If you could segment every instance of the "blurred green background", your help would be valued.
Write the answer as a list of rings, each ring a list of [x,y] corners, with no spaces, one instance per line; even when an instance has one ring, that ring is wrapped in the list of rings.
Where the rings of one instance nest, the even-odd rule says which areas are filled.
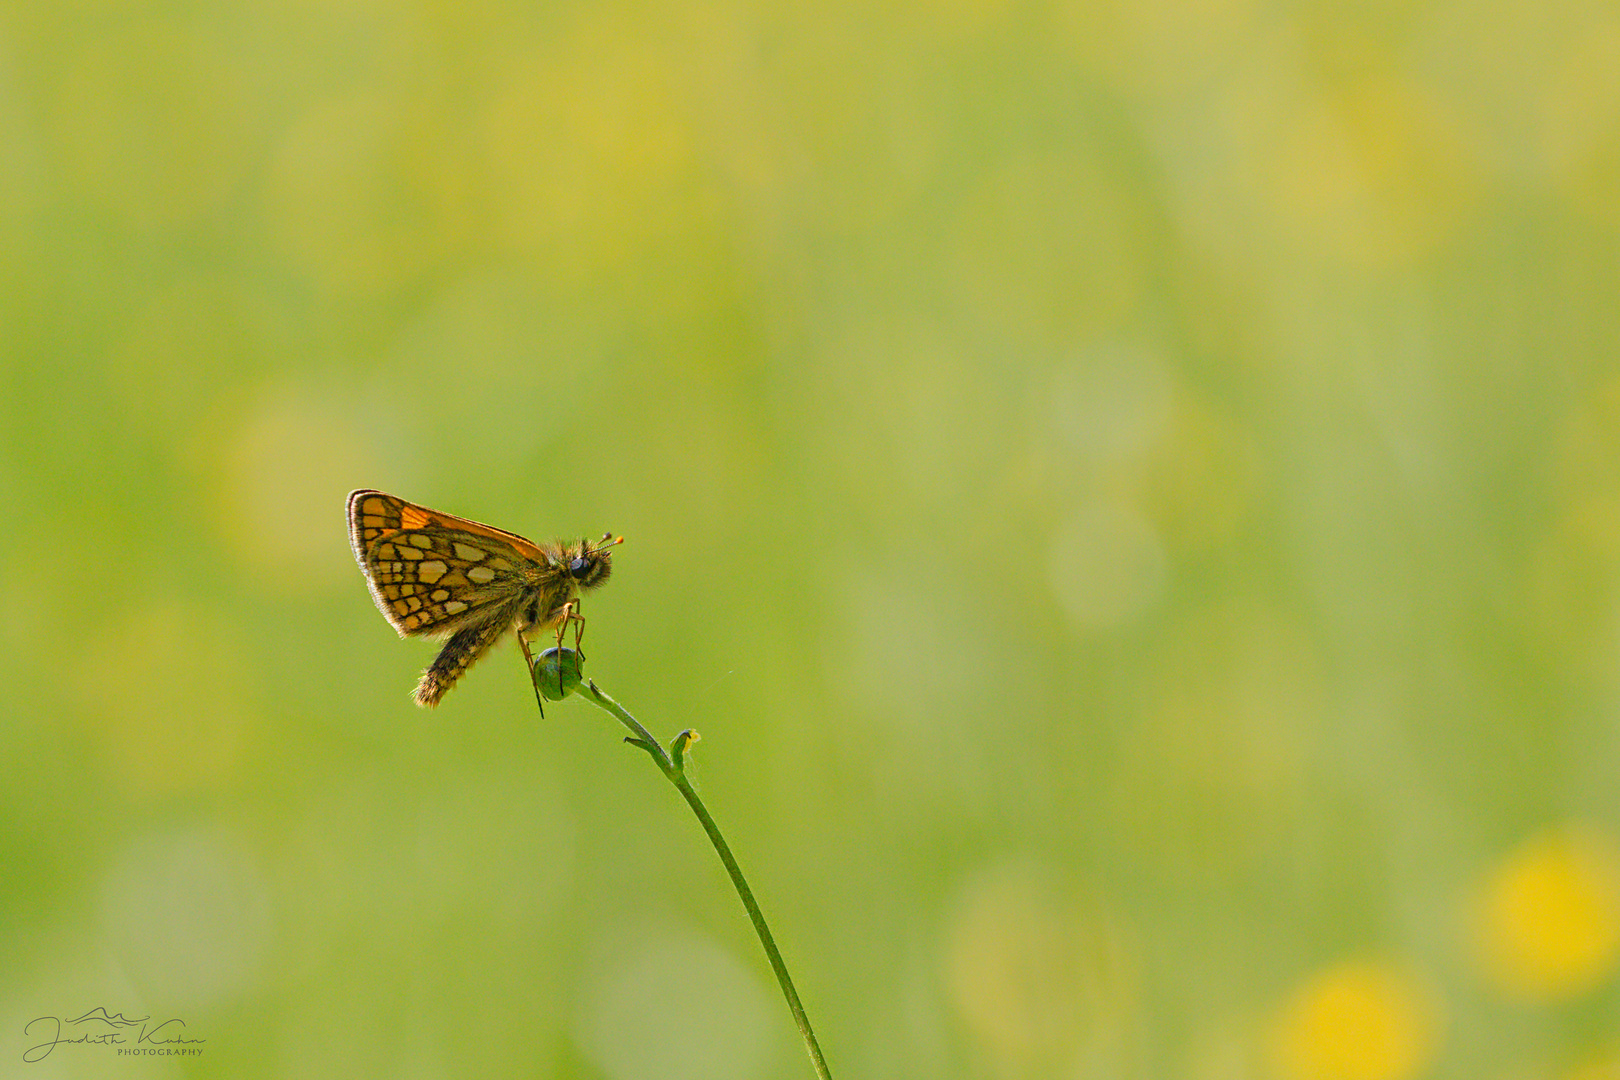
[[[613,581],[587,602],[589,673],[663,737],[697,727],[696,778],[757,887],[838,1078],[1602,1079],[1620,1071],[1620,12],[1610,3],[949,2],[937,4],[273,2],[225,4],[21,3],[0,11],[0,645],[6,691],[0,733],[0,1076],[796,1078],[810,1070],[739,904],[685,806],[604,713],[572,700],[538,718],[514,647],[505,643],[430,713],[407,697],[433,646],[398,640],[373,607],[346,544],[344,495],[362,485],[537,537],[624,532]],[[71,1045],[24,1066],[27,1022],[94,1009],[183,1019],[206,1052],[184,1063]]]

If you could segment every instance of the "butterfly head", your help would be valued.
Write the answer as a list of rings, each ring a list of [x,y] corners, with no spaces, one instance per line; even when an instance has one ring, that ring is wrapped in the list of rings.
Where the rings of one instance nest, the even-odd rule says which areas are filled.
[[[578,547],[567,552],[567,572],[581,588],[589,588],[600,585],[610,576],[612,568],[610,548],[623,542],[623,537],[616,537],[607,532],[596,544],[585,538]]]

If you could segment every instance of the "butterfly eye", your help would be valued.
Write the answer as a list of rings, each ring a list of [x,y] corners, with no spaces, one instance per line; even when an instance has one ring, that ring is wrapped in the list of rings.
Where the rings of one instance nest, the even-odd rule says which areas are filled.
[[[569,565],[569,573],[576,578],[582,578],[586,576],[590,569],[590,563],[583,555],[573,559]]]

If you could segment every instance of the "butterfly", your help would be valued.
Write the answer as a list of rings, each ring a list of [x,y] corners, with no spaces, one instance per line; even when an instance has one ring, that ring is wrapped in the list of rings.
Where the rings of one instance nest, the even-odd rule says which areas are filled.
[[[435,660],[422,674],[413,699],[423,707],[434,707],[465,671],[509,629],[514,629],[531,673],[535,666],[526,635],[553,629],[560,649],[566,626],[574,625],[576,652],[584,629],[578,591],[600,586],[612,573],[611,547],[624,539],[607,533],[598,541],[536,543],[510,532],[428,508],[376,490],[362,489],[348,495],[347,515],[352,548],[378,609],[401,635],[448,639]]]

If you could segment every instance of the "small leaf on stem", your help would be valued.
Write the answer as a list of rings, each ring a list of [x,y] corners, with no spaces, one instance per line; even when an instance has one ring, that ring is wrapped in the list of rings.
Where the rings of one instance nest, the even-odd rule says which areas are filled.
[[[683,731],[676,736],[671,745],[671,754],[675,768],[679,770],[684,770],[684,757],[686,748],[692,743],[700,741],[701,737],[695,730],[689,729]]]

